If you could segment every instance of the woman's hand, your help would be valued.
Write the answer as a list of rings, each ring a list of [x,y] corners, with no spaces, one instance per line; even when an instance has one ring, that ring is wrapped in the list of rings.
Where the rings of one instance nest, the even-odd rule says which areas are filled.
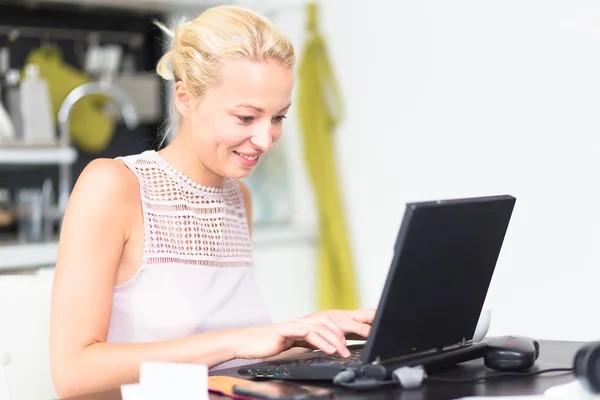
[[[321,350],[325,353],[330,354],[338,353],[343,357],[349,357],[350,353],[346,346],[345,332],[329,317],[325,315],[314,314],[303,318],[276,324],[238,329],[234,330],[231,339],[234,344],[235,358],[250,359],[265,358],[277,355],[294,347],[306,347]]]
[[[370,308],[364,308],[357,310],[330,310],[317,312],[310,315],[309,317],[326,317],[332,320],[344,333],[346,339],[351,340],[365,340],[369,335],[371,330],[371,326],[375,317],[376,309]]]
[[[266,326],[260,326],[233,330],[232,343],[234,343],[235,354],[234,358],[251,359],[266,358],[276,356],[295,347],[301,347],[320,350],[328,354],[338,353],[345,358],[349,357],[350,353],[346,346],[346,339],[366,339],[369,335],[376,310],[369,308],[355,310],[332,310],[317,312],[303,318]]]

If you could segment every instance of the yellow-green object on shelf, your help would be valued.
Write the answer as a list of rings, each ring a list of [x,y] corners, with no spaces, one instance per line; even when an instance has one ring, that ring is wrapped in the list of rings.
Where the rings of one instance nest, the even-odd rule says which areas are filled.
[[[110,142],[115,131],[116,122],[103,113],[102,106],[108,100],[106,96],[100,95],[90,95],[82,98],[74,105],[70,115],[69,125],[71,142],[83,151],[90,153],[99,153],[106,149]],[[92,80],[81,71],[63,62],[59,49],[52,46],[47,45],[32,51],[28,56],[26,64],[34,63],[38,65],[40,76],[47,80],[49,88],[55,122],[57,121],[59,108],[68,94],[77,87]]]
[[[299,67],[298,110],[306,163],[314,188],[318,209],[320,228],[319,236],[318,287],[318,308],[323,309],[356,309],[359,304],[355,274],[348,232],[346,225],[335,164],[334,132],[342,114],[343,102],[327,53],[324,41],[317,28],[317,6],[311,2],[308,6],[308,38]]]

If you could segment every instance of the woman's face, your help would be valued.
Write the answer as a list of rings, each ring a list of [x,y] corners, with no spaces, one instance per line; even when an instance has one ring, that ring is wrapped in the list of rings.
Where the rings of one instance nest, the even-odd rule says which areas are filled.
[[[189,124],[190,142],[204,167],[220,176],[238,179],[248,176],[263,154],[271,149],[273,144],[281,137],[283,120],[291,104],[291,97],[294,81],[294,77],[292,69],[273,61],[258,63],[247,61],[229,62],[222,70],[221,84],[208,90],[199,102],[189,109],[187,119]]]

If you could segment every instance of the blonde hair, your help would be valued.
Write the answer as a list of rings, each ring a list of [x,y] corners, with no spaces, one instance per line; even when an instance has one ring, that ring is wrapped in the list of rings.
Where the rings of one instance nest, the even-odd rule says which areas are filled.
[[[181,21],[173,31],[158,21],[153,21],[171,40],[168,50],[158,61],[156,71],[159,76],[168,81],[182,81],[192,96],[200,99],[208,89],[220,85],[220,69],[227,61],[244,60],[259,62],[273,60],[293,69],[296,59],[295,51],[290,41],[274,24],[264,17],[246,8],[234,6],[218,6],[206,10],[192,21]],[[163,138],[160,145],[162,145],[170,130],[169,121],[165,121]],[[172,104],[170,120],[178,116],[176,110]]]
[[[292,68],[296,60],[294,49],[291,43],[276,26],[264,17],[248,9],[234,6],[216,6],[205,11],[193,20],[180,23],[174,32],[158,21],[154,21],[172,40],[170,48],[160,59],[157,65],[157,72],[164,80],[182,81],[193,96],[200,98],[206,90],[219,84],[221,67],[228,61],[237,60],[247,60],[257,62],[272,60]]]

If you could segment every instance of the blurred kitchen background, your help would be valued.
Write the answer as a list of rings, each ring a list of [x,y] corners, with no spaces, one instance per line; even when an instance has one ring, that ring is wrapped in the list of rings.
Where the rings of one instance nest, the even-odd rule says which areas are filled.
[[[344,239],[328,250],[351,255],[337,270],[351,298],[338,303],[377,307],[406,201],[509,193],[517,197],[517,204],[486,302],[492,314],[491,334],[522,334],[542,339],[597,340],[600,324],[595,315],[597,281],[600,276],[600,209],[598,203],[600,73],[600,4],[594,0],[456,0],[393,1],[319,0],[317,19],[340,90],[344,112],[338,126],[331,133],[340,199],[336,216],[343,228],[335,232]],[[152,74],[164,40],[151,22],[152,18],[170,21],[182,16],[194,17],[205,8],[222,3],[216,0],[35,0],[29,1],[0,1],[0,79],[4,112],[0,112],[0,303],[0,316],[12,330],[0,329],[0,348],[13,345],[16,363],[26,363],[32,375],[44,350],[47,316],[41,311],[48,300],[62,194],[74,181],[86,163],[97,157],[116,157],[158,147],[168,105],[168,88]],[[316,261],[323,232],[317,212],[319,197],[304,150],[312,145],[301,127],[296,99],[281,140],[248,181],[254,194],[256,273],[275,321],[302,315],[324,305],[320,276],[325,267]],[[266,14],[287,33],[297,47],[300,65],[309,39],[306,2],[293,0],[239,0],[226,3],[248,6]],[[107,100],[115,93],[87,96],[73,109],[68,146],[56,141],[59,136],[58,111],[67,93],[84,82],[108,81],[132,100],[136,113],[134,119],[123,102]],[[20,94],[31,99],[21,113],[28,121],[13,121]],[[47,78],[49,97],[37,96],[40,76]],[[17,218],[12,211],[29,210]]]
[[[197,1],[36,1],[0,1],[0,74],[2,107],[0,113],[0,275],[28,275],[53,271],[61,216],[71,188],[85,165],[94,158],[123,156],[161,147],[164,131],[172,122],[169,118],[169,88],[153,71],[167,41],[152,23],[153,18],[169,23],[182,17],[193,18],[209,6],[222,3]],[[293,211],[303,204],[293,201],[294,191],[308,197],[306,180],[293,187],[290,170],[304,173],[296,143],[290,138],[292,159],[288,159],[283,141],[263,160],[253,176],[247,179],[254,195],[254,238],[257,251],[257,262],[268,287],[276,273],[282,279],[292,270],[297,270],[305,286],[273,287],[265,294],[277,308],[279,296],[296,292],[285,308],[272,310],[276,319],[284,318],[293,313],[305,314],[313,310],[315,301],[308,293],[314,292],[310,275],[314,266],[315,218],[309,219]],[[297,2],[298,12],[303,13],[303,3]],[[269,265],[287,266],[274,271]],[[244,4],[260,9],[261,4]]]
[[[62,214],[73,185],[86,164],[98,157],[117,157],[160,148],[165,129],[177,123],[170,119],[170,88],[153,72],[167,40],[152,22],[154,18],[169,24],[183,17],[192,19],[208,7],[226,3],[218,1],[164,0],[36,1],[0,1],[0,320],[0,351],[5,348],[11,355],[10,365],[6,367],[13,399],[40,398],[53,393],[48,361],[49,301]],[[311,184],[302,152],[302,140],[293,111],[285,128],[285,136],[261,162],[247,182],[253,193],[253,240],[255,248],[256,274],[274,321],[305,315],[317,309],[317,245],[319,230]],[[282,9],[306,17],[306,2],[294,2],[281,9],[258,2],[246,2],[241,4],[262,11],[275,20]],[[301,21],[297,26],[295,45],[305,27]],[[358,294],[354,285],[348,293],[358,305]],[[6,392],[0,378],[0,400]],[[348,263],[349,277],[353,280],[352,266]]]
[[[163,88],[160,81],[150,73],[161,50],[160,39],[150,25],[149,14],[76,7],[66,4],[13,2],[0,8],[0,75],[3,110],[0,115],[0,202],[4,217],[0,222],[0,230],[3,235],[1,265],[6,270],[51,264],[63,203],[75,180],[88,162],[97,157],[112,157],[156,146],[157,128],[163,120]],[[119,101],[114,108],[111,87],[124,91],[134,104],[140,122],[130,130],[121,122]],[[105,81],[107,86],[89,92],[84,84]],[[18,243],[8,246],[12,239],[18,239]],[[6,216],[12,208],[12,218]],[[66,96],[77,88],[72,97]],[[61,107],[65,113],[58,117]]]

